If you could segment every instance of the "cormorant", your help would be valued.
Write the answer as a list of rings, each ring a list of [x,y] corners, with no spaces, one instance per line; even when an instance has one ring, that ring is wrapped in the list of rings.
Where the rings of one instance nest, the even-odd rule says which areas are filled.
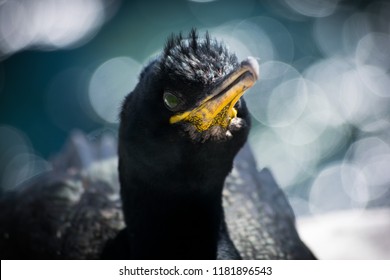
[[[259,74],[257,60],[249,58],[241,62],[221,43],[208,36],[200,37],[193,29],[186,39],[180,35],[171,37],[160,55],[145,67],[134,90],[125,98],[120,116],[120,123],[118,152],[119,186],[116,180],[115,163],[111,161],[101,162],[81,171],[74,167],[80,167],[72,161],[74,155],[81,155],[76,151],[82,146],[82,158],[95,153],[96,147],[85,146],[82,134],[76,134],[74,145],[58,161],[66,170],[58,168],[33,180],[17,191],[3,197],[0,204],[0,258],[35,258],[42,259],[61,258],[168,259],[250,259],[261,258],[266,259],[315,258],[296,233],[294,215],[285,197],[274,181],[268,170],[258,172],[251,152],[246,142],[250,126],[250,118],[242,94],[257,81]]]

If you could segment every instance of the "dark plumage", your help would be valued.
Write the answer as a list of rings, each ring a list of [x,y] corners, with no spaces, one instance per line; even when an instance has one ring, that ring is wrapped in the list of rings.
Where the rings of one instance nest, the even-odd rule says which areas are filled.
[[[190,82],[196,85],[209,86],[213,84],[217,79],[222,77],[233,71],[239,64],[236,56],[228,51],[225,45],[215,40],[211,39],[207,32],[204,38],[200,38],[193,32],[189,37],[184,39],[180,33],[178,36],[171,36],[168,41],[164,49],[161,64],[161,70],[169,70],[167,73],[173,82],[181,78],[187,83]]]
[[[245,106],[239,102],[236,106],[238,111],[239,126],[232,124],[225,128],[216,125],[216,130],[210,129],[199,131],[197,125],[200,119],[194,125],[190,119],[172,124],[170,120],[173,116],[197,108],[204,99],[212,95],[216,87],[232,73],[241,67],[236,58],[218,43],[207,36],[201,41],[193,31],[185,41],[180,37],[170,39],[162,55],[144,70],[136,87],[123,104],[119,137],[119,173],[123,206],[126,224],[128,247],[124,252],[124,258],[179,259],[215,259],[217,255],[217,244],[220,237],[220,231],[226,231],[222,206],[222,190],[225,179],[232,167],[233,159],[246,140],[249,130],[249,117]],[[163,97],[165,92],[179,96],[181,103],[173,109],[164,107]],[[231,243],[231,257],[239,257]],[[230,241],[226,233],[226,241]]]
[[[244,101],[240,96],[257,78],[256,62],[251,59],[239,63],[235,55],[229,52],[224,45],[209,37],[199,38],[193,30],[186,39],[176,35],[170,38],[163,52],[143,70],[136,88],[125,99],[120,116],[121,120],[118,144],[120,189],[117,181],[114,161],[100,163],[79,172],[80,165],[63,163],[67,170],[56,170],[32,181],[16,193],[5,195],[0,204],[0,253],[2,258],[90,258],[169,259],[262,258],[266,259],[283,258],[313,258],[312,254],[301,241],[295,229],[294,215],[287,201],[268,171],[257,172],[255,163],[248,146],[243,147],[249,134],[250,118]],[[73,147],[78,147],[83,141],[83,135],[77,135]],[[80,153],[63,152],[72,158]],[[96,146],[87,155],[96,154]],[[100,167],[104,172],[96,172]]]

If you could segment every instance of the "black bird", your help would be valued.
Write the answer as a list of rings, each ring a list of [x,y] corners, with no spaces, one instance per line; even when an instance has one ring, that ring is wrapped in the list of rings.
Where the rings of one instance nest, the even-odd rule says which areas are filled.
[[[0,258],[70,258],[191,259],[262,258],[266,259],[315,258],[296,233],[294,215],[287,201],[267,170],[259,173],[249,148],[245,143],[249,132],[250,118],[242,95],[259,78],[258,65],[255,59],[249,58],[241,62],[222,44],[206,35],[200,38],[193,29],[187,37],[173,36],[169,39],[162,54],[146,66],[140,76],[136,88],[126,98],[122,106],[118,146],[120,188],[116,180],[115,164],[111,162],[101,162],[86,169],[69,168],[65,160],[62,164],[67,167],[66,172],[59,168],[34,180],[18,190],[3,197],[0,204]],[[71,148],[83,147],[81,158],[94,153],[96,149],[83,144],[83,135],[76,135],[73,139],[77,140]],[[71,158],[81,154],[74,151],[64,153],[61,159]],[[74,167],[81,167],[76,164],[70,163]]]

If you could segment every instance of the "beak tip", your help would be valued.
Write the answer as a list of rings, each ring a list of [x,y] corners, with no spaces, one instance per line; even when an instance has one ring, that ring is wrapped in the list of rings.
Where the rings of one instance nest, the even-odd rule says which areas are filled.
[[[248,58],[241,62],[241,66],[245,66],[250,68],[252,73],[254,74],[256,80],[258,80],[259,76],[259,65],[256,58],[252,57],[248,57]]]

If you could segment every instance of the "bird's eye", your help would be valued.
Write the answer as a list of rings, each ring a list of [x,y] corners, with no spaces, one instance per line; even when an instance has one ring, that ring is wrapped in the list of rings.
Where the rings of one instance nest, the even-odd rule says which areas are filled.
[[[176,108],[180,103],[180,99],[175,95],[169,92],[164,92],[163,98],[164,100],[164,102],[167,107],[167,108],[172,110]]]

